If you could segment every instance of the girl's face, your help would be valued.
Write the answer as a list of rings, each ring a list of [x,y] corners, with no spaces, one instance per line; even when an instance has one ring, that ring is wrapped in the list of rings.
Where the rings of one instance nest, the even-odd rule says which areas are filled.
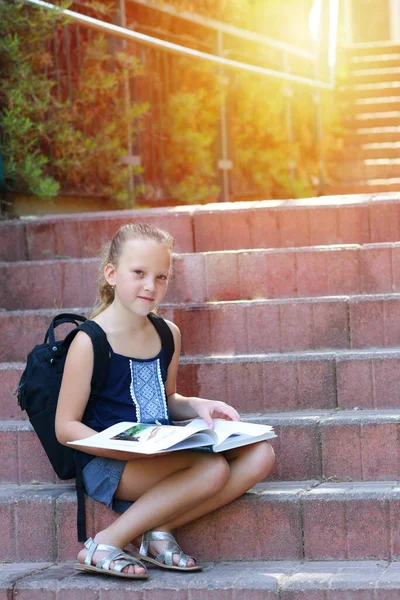
[[[163,245],[153,240],[141,239],[132,239],[125,242],[122,253],[116,266],[110,264],[105,267],[105,276],[108,283],[115,288],[115,297],[123,306],[139,315],[145,316],[159,304],[163,299],[167,290],[171,259],[170,251]]]

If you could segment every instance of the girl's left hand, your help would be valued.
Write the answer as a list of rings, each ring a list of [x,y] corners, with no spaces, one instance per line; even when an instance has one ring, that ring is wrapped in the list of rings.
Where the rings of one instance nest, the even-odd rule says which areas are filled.
[[[237,411],[231,406],[223,402],[204,399],[202,398],[194,398],[191,403],[193,408],[202,419],[206,422],[210,429],[214,429],[213,418],[220,418],[235,421],[239,421],[240,417]]]

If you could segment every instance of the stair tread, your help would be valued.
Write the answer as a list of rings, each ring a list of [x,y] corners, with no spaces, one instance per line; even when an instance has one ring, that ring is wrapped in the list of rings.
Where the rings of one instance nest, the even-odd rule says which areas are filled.
[[[351,360],[370,360],[371,358],[384,359],[396,359],[400,358],[400,344],[397,346],[387,347],[372,347],[356,349],[326,349],[304,350],[273,352],[268,352],[249,354],[244,353],[231,355],[218,354],[206,355],[185,355],[180,358],[180,364],[189,364],[195,362],[201,364],[212,364],[220,362],[233,363],[269,361],[317,360],[326,359]],[[25,368],[26,363],[22,361],[12,362],[0,361],[0,371],[17,370],[21,370]]]
[[[160,310],[168,308],[181,308],[189,310],[195,309],[203,307],[214,308],[219,305],[233,306],[238,305],[277,304],[297,304],[323,302],[331,302],[348,300],[361,301],[388,300],[400,300],[400,292],[391,292],[386,293],[358,294],[344,294],[313,296],[306,296],[291,298],[262,298],[250,299],[228,300],[214,300],[199,302],[165,302],[159,305]],[[67,309],[52,308],[30,309],[20,310],[0,311],[0,319],[10,316],[28,315],[35,314],[46,316],[52,316],[66,311],[79,314],[90,311],[92,307],[72,307]],[[386,247],[391,247],[392,243],[388,242]],[[386,246],[386,244],[379,244],[379,246]]]
[[[244,422],[251,422],[261,424],[269,424],[274,425],[278,423],[283,425],[312,424],[317,422],[322,424],[367,423],[375,424],[390,423],[397,423],[399,420],[399,410],[391,408],[377,408],[365,409],[357,408],[345,410],[338,410],[336,407],[331,409],[305,409],[288,411],[254,412],[248,412],[242,411],[241,415]],[[31,424],[25,420],[0,420],[0,431],[33,431]]]
[[[321,481],[316,479],[296,481],[264,481],[257,484],[245,494],[250,498],[264,498],[279,499],[305,497],[319,497],[324,496],[328,499],[341,497],[355,499],[365,497],[375,497],[382,494],[400,497],[400,481],[396,480],[375,481],[361,481],[337,480],[333,477],[334,481]],[[62,500],[66,500],[76,502],[74,482],[48,483],[33,482],[24,484],[6,483],[0,483],[0,503],[10,504],[23,498],[39,501],[43,498],[58,498],[63,496]],[[96,502],[89,498],[89,502]]]
[[[385,54],[383,53],[378,55],[372,54],[367,54],[359,56],[351,56],[351,63],[356,64],[360,64],[368,62],[381,62],[386,63],[384,62],[395,60],[400,62],[400,53]]]
[[[343,593],[348,590],[400,589],[400,562],[363,560],[357,561],[285,561],[256,561],[211,562],[207,564],[202,572],[181,574],[169,571],[149,569],[150,580],[140,582],[111,578],[98,577],[73,570],[73,562],[54,563],[50,562],[0,564],[0,588],[17,594],[25,590],[53,592],[58,599],[71,598],[71,591],[77,600],[84,600],[88,593],[106,593],[107,598],[118,600],[122,591],[128,593],[130,598],[139,600],[145,592],[160,594],[166,600],[173,600],[177,594],[184,600],[191,598],[193,593],[201,594],[201,598],[206,600],[220,597],[228,591],[235,594],[239,591],[247,598],[261,599],[268,590],[268,598],[280,598],[283,592],[308,591],[314,594],[318,590],[339,590]]]
[[[187,257],[202,256],[208,256],[217,254],[230,255],[236,255],[244,253],[252,255],[259,253],[286,253],[303,251],[330,250],[334,251],[339,249],[371,247],[381,244],[367,243],[368,244],[347,243],[339,243],[316,244],[292,247],[274,247],[241,249],[223,250],[188,252],[178,252],[174,254],[174,260],[183,259]],[[47,267],[51,264],[90,263],[98,263],[100,259],[92,257],[78,258],[74,257],[62,258],[64,259],[51,258],[40,260],[35,259],[20,261],[0,261],[0,268],[6,268],[15,269],[23,267],[29,267],[31,268],[39,266]],[[375,148],[377,147],[400,148],[400,142],[378,143],[364,144],[362,148]],[[368,159],[352,159],[347,162],[356,162],[360,160],[363,162]],[[400,159],[377,159],[379,160],[400,161]],[[400,244],[400,242],[388,242],[391,244]]]
[[[398,66],[391,67],[386,66],[382,66],[382,67],[358,68],[351,70],[350,75],[353,77],[363,77],[373,75],[385,75],[400,74],[400,67]]]

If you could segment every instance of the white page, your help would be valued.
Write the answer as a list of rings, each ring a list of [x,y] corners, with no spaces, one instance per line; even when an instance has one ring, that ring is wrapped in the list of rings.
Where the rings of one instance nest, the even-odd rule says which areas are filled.
[[[161,451],[168,450],[169,447],[174,446],[206,427],[206,433],[210,434],[208,438],[204,438],[209,445],[215,443],[217,439],[216,435],[211,431],[207,427],[203,421],[199,419],[198,423],[189,428],[176,426],[159,426],[150,424],[150,426],[136,436],[139,441],[121,440],[111,439],[115,436],[124,432],[132,427],[136,427],[141,424],[135,423],[123,422],[115,425],[102,432],[81,440],[76,440],[67,444],[83,447],[89,447],[111,449],[147,454],[152,454]],[[152,432],[156,432],[156,436],[148,439]]]
[[[238,433],[241,437],[258,437],[273,431],[272,426],[260,424],[248,423],[241,421],[230,421],[223,419],[214,419],[214,432],[217,436],[217,443],[220,444],[230,436]],[[201,423],[205,429],[207,425],[203,419],[195,419],[184,427],[197,429],[200,427]]]

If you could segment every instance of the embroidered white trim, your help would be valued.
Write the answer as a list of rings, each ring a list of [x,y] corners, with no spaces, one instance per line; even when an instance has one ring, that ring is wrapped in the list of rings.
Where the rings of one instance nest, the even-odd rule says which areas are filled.
[[[133,381],[134,377],[133,372],[133,361],[129,360],[130,369],[131,375],[130,390],[130,394],[134,404],[135,405],[136,417],[137,422],[141,423],[141,416],[140,405],[136,398],[135,394]]]
[[[157,373],[160,387],[161,391],[164,409],[164,415],[165,419],[168,419],[168,409],[166,399],[165,386],[163,380],[162,381],[161,366],[160,359],[157,359]]]

